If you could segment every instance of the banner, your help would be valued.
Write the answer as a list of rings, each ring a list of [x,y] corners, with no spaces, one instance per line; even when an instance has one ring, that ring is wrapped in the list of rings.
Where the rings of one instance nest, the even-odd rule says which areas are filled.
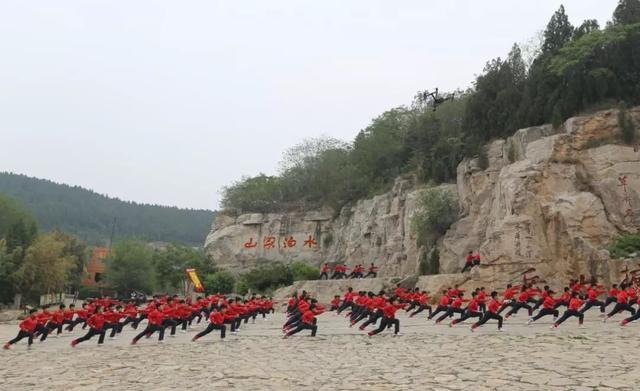
[[[186,272],[190,279],[194,285],[194,288],[196,292],[204,292],[204,288],[197,274],[195,269],[191,268],[190,269],[186,269]]]

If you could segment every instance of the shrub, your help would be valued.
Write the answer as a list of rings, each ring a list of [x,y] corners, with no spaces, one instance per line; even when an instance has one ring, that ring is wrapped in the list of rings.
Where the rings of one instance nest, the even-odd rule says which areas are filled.
[[[478,165],[482,170],[486,170],[489,166],[489,160],[488,156],[487,147],[483,146],[479,148],[477,158],[478,156]]]
[[[307,280],[315,280],[319,279],[320,273],[319,269],[307,263],[298,261],[294,262],[290,265],[290,268],[294,281]]]
[[[424,253],[419,266],[419,271],[420,275],[433,275],[439,273],[439,250],[435,247],[429,251]]]
[[[609,248],[610,253],[613,258],[627,257],[634,253],[640,253],[640,234],[625,234],[627,235],[622,235],[616,238]]]
[[[290,268],[281,263],[273,263],[271,264],[261,266],[243,274],[241,277],[248,289],[262,293],[276,289],[280,287],[289,285],[293,283],[293,275]]]
[[[432,245],[438,237],[442,236],[457,219],[458,211],[457,203],[448,191],[441,189],[430,189],[425,191],[420,201],[420,209],[412,219],[412,227],[418,238],[418,245]]]
[[[95,287],[82,286],[79,290],[78,295],[78,299],[83,300],[87,299],[88,298],[94,298],[101,297],[101,292],[99,288]]]
[[[627,112],[626,106],[623,105],[618,114],[618,125],[621,130],[621,136],[624,143],[628,144],[632,144],[636,141],[636,137],[635,128],[633,121],[630,117]]]
[[[233,292],[236,282],[234,275],[226,271],[219,271],[219,272],[208,274],[204,277],[203,282],[205,293],[209,294],[220,293],[225,294]]]

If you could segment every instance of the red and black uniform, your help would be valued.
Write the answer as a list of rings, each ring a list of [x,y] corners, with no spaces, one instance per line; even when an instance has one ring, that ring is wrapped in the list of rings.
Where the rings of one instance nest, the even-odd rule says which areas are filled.
[[[364,330],[368,325],[376,323],[378,319],[382,318],[384,314],[383,309],[387,303],[386,297],[382,296],[377,296],[373,298],[369,304],[368,303],[369,310],[371,314],[366,322],[359,327],[360,330]]]
[[[138,316],[138,310],[134,304],[127,304],[124,308],[123,314],[125,319],[122,323],[120,323],[119,329],[118,333],[122,332],[123,328],[127,325],[131,323],[132,328],[136,330],[138,322],[137,320]]]
[[[499,314],[500,308],[501,310],[503,304],[494,297],[493,296],[489,302],[487,311],[485,312],[480,320],[472,325],[471,328],[472,331],[486,323],[489,319],[494,319],[498,321],[498,330],[502,330],[503,317]]]
[[[317,322],[316,315],[319,315],[324,312],[324,308],[319,305],[311,307],[303,313],[300,321],[296,326],[296,327],[289,331],[285,334],[285,338],[295,334],[303,330],[307,329],[311,330],[311,336],[315,338],[317,331]]]
[[[595,287],[590,287],[587,292],[587,300],[584,306],[579,312],[583,314],[592,307],[596,306],[600,307],[600,311],[603,315],[605,312],[605,303],[597,299],[599,295],[606,293],[603,289],[599,289]]]
[[[482,318],[482,314],[479,310],[479,303],[476,295],[470,302],[467,307],[462,314],[460,318],[454,320],[450,323],[450,327],[456,324],[464,321],[472,317]]]
[[[363,277],[366,278],[372,275],[372,278],[376,278],[377,277],[377,273],[378,267],[374,264],[373,263],[369,266],[368,271],[368,273]]]
[[[448,310],[450,302],[451,301],[448,295],[444,294],[443,294],[440,299],[438,305],[434,311],[430,314],[428,318],[429,320],[431,319],[440,312]]]
[[[106,331],[111,329],[110,338],[114,338],[119,331],[121,327],[120,323],[120,319],[125,316],[124,313],[116,311],[109,309],[102,314],[105,320],[105,324],[104,329]]]
[[[609,290],[607,299],[605,301],[605,309],[609,304],[613,303],[616,303],[617,301],[617,296],[619,292],[619,290],[617,287],[613,287]]]
[[[542,305],[543,307],[537,314],[528,321],[528,324],[532,323],[545,316],[549,315],[553,315],[554,318],[557,318],[559,316],[559,312],[556,308],[556,300],[546,291],[544,292],[548,294],[544,298]]]
[[[522,308],[526,308],[528,311],[528,315],[531,316],[533,311],[533,309],[528,303],[531,296],[528,290],[523,290],[518,296],[517,300],[511,304],[511,310],[505,315],[505,319],[509,318],[511,315],[516,314]]]
[[[452,317],[454,313],[463,314],[465,310],[461,309],[462,303],[466,301],[462,297],[458,296],[451,303],[448,307],[445,313],[438,318],[435,322],[437,324],[444,320],[444,319],[448,317]]]
[[[82,307],[82,308],[75,310],[76,318],[67,326],[66,330],[70,331],[69,332],[73,331],[74,327],[79,324],[83,322],[83,328],[86,327],[86,323],[89,316],[89,312],[86,308]]]
[[[410,314],[410,317],[413,317],[426,309],[428,309],[429,315],[430,316],[432,312],[432,308],[428,303],[429,299],[430,299],[428,295],[425,293],[419,293],[416,298],[415,301],[416,301],[418,306],[417,310]]]
[[[329,265],[325,263],[325,264],[322,265],[321,271],[319,279],[323,279],[323,276],[325,279],[329,279],[329,275],[330,269]]]
[[[208,334],[214,330],[220,330],[220,335],[221,339],[224,339],[226,334],[225,318],[225,314],[221,311],[212,311],[209,318],[210,322],[207,328],[199,333],[193,337],[192,342]]]
[[[9,349],[11,345],[16,343],[24,338],[28,338],[28,346],[32,346],[34,333],[36,329],[37,323],[36,314],[31,314],[21,322],[20,321],[18,335],[13,339],[7,342],[4,346],[5,349]]]
[[[568,308],[558,320],[554,324],[552,327],[557,328],[562,323],[570,317],[574,316],[579,318],[579,325],[582,325],[584,320],[584,314],[579,311],[579,310],[585,302],[576,296],[570,300]]]
[[[146,328],[141,332],[133,338],[131,344],[135,344],[138,340],[144,336],[149,336],[157,331],[159,334],[159,341],[163,341],[164,337],[165,328],[164,323],[165,317],[165,313],[155,308],[147,314],[148,323]]]
[[[351,291],[347,291],[344,295],[343,302],[337,312],[339,314],[344,310],[353,306],[353,301],[356,294],[356,292]]]
[[[499,314],[508,307],[511,307],[515,302],[514,296],[517,294],[520,288],[517,286],[514,287],[507,287],[503,293],[503,300],[502,304],[497,313],[498,314]]]
[[[90,328],[88,332],[84,336],[79,338],[72,341],[71,344],[73,346],[90,339],[95,335],[99,335],[98,344],[103,344],[106,332],[104,328],[105,323],[105,319],[102,313],[97,312],[92,315],[87,319],[87,323]]]
[[[331,304],[330,311],[337,311],[339,308],[341,303],[341,299],[338,297],[333,298],[330,303]]]
[[[466,258],[464,267],[462,269],[461,273],[465,273],[467,270],[471,270],[474,265],[473,266],[474,257],[473,253],[468,253],[467,257]]]
[[[605,320],[620,312],[625,311],[631,312],[632,317],[636,313],[635,309],[630,306],[628,302],[628,293],[624,289],[620,289],[616,298],[616,304],[612,311],[607,314]]]
[[[403,304],[395,305],[392,303],[387,303],[382,309],[383,316],[380,325],[377,329],[372,331],[368,333],[369,336],[373,336],[381,332],[391,325],[395,326],[394,327],[394,335],[398,335],[400,330],[400,324],[399,320],[395,318],[395,314],[398,309],[403,307]]]
[[[632,316],[627,318],[622,321],[621,322],[621,326],[624,326],[629,323],[638,319],[640,319],[640,310],[639,310],[634,313],[636,314],[632,314]],[[640,298],[636,298],[636,303],[640,305]]]

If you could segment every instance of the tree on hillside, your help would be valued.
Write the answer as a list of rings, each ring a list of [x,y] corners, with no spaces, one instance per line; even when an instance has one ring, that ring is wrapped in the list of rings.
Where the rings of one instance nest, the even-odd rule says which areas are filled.
[[[574,32],[574,29],[569,20],[563,5],[558,9],[550,20],[544,33],[544,40],[542,48],[544,54],[554,54],[570,41]]]
[[[600,28],[598,21],[594,19],[590,19],[584,21],[575,31],[573,36],[573,40],[577,40],[583,36],[594,32],[599,30]]]
[[[51,232],[51,235],[55,240],[64,244],[62,252],[65,256],[71,256],[74,261],[73,267],[70,270],[68,286],[71,290],[75,291],[79,290],[83,275],[85,266],[88,260],[88,251],[87,244],[79,239],[78,237],[56,229]]]
[[[613,14],[613,24],[629,24],[640,23],[640,0],[620,0],[618,5],[615,10]]]
[[[155,271],[153,265],[153,251],[146,246],[143,242],[131,239],[119,241],[114,245],[109,259],[107,259],[107,267],[106,280],[110,287],[114,289],[119,293],[125,295],[134,290],[151,293],[155,286]]]

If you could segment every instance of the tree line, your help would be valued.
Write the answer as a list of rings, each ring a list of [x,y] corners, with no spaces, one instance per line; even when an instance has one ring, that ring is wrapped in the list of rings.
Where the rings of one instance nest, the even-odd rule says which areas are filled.
[[[109,241],[115,221],[115,235],[120,236],[135,236],[147,241],[177,242],[187,245],[202,246],[214,216],[214,212],[207,210],[184,209],[156,205],[138,204],[104,196],[80,187],[60,184],[45,180],[0,171],[0,193],[21,199],[29,210],[35,217],[43,230],[48,231],[56,228],[73,234],[90,244],[105,245]]]
[[[274,212],[330,205],[338,209],[358,199],[389,190],[395,177],[409,173],[423,183],[435,184],[455,181],[457,166],[464,157],[482,157],[485,153],[481,146],[489,140],[511,136],[517,129],[551,123],[557,126],[571,116],[606,107],[640,104],[640,0],[620,0],[610,22],[602,29],[596,20],[587,20],[576,27],[570,23],[564,7],[560,7],[550,19],[531,60],[526,60],[521,47],[515,43],[505,59],[497,58],[488,62],[472,87],[465,91],[457,91],[457,99],[442,104],[434,111],[417,100],[410,106],[391,109],[377,117],[349,143],[325,137],[307,140],[284,153],[279,174],[272,176],[261,174],[251,177],[245,177],[223,189],[222,207],[228,212]],[[624,142],[633,143],[638,139],[632,124]]]

